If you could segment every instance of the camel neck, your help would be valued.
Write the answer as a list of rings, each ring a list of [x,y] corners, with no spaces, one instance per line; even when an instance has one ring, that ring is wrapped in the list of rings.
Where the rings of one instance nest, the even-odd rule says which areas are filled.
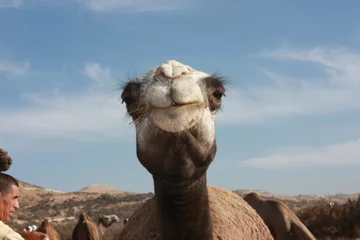
[[[197,179],[187,183],[182,186],[174,186],[173,184],[165,183],[154,177],[155,196],[158,214],[158,221],[161,239],[162,240],[181,240],[185,239],[190,240],[213,240],[212,229],[212,221],[210,211],[208,192],[206,178],[206,172],[204,175]]]

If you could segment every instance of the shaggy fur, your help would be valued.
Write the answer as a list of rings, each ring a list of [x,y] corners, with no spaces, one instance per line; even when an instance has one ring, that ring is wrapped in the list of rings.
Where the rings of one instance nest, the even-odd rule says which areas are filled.
[[[0,172],[3,172],[9,170],[10,167],[12,163],[12,159],[11,158],[8,154],[8,152],[3,149],[0,148]]]
[[[253,208],[254,208],[259,215],[263,220],[268,227],[275,240],[288,240],[292,239],[311,240],[316,240],[312,234],[306,227],[298,218],[285,204],[280,201],[276,200],[267,200],[263,199],[257,194],[253,192],[246,195],[243,199]]]

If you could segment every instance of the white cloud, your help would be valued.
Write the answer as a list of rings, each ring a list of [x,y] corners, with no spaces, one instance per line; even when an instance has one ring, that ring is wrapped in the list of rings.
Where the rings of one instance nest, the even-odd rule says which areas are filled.
[[[219,114],[219,121],[222,122],[240,124],[254,124],[263,123],[281,117],[301,115],[334,114],[344,111],[355,110],[360,110],[360,53],[355,51],[340,47],[320,47],[318,48],[303,50],[284,48],[268,52],[261,53],[260,56],[276,60],[304,61],[317,64],[323,72],[323,76],[314,76],[310,78],[299,78],[295,76],[288,76],[268,71],[264,72],[269,79],[271,83],[260,85],[256,84],[240,89],[235,89],[229,92],[224,100],[224,111]]]
[[[360,110],[360,86],[358,82],[360,78],[360,70],[354,66],[360,66],[360,54],[343,48],[316,48],[307,50],[281,49],[260,54],[263,56],[274,59],[297,60],[317,63],[324,70],[324,76],[316,76],[309,78],[297,78],[293,76],[286,76],[269,71],[264,71],[271,83],[261,85],[255,84],[239,89],[228,90],[227,96],[224,100],[224,109],[219,114],[217,119],[220,123],[229,124],[264,124],[278,119],[282,117],[304,115],[339,114],[345,111]],[[96,134],[117,134],[124,131],[133,132],[128,126],[124,106],[119,106],[118,97],[110,97],[114,91],[115,81],[110,69],[102,67],[98,63],[88,62],[84,65],[83,73],[93,81],[91,85],[81,93],[72,94],[63,92],[59,90],[42,93],[24,95],[24,99],[29,101],[30,105],[16,108],[2,108],[0,114],[0,134],[14,132],[21,134],[30,132],[48,136],[66,135],[71,133]],[[16,68],[2,64],[3,71],[20,74],[25,71],[15,71]]]
[[[27,72],[30,67],[30,63],[28,62],[19,63],[7,61],[0,61],[0,73],[2,72],[9,73],[15,75],[22,75]]]
[[[97,85],[103,86],[107,86],[107,87],[114,83],[114,79],[109,68],[102,68],[100,65],[100,64],[92,62],[87,62],[83,71],[84,74],[91,79],[97,83]]]
[[[17,8],[21,6],[23,2],[22,0],[0,0],[0,8]]]
[[[166,11],[181,8],[190,2],[189,1],[183,0],[182,1],[178,0],[77,0],[91,10],[98,12],[102,12],[125,11],[142,12],[149,11]]]
[[[112,91],[99,85],[102,80],[108,81],[112,78],[109,70],[103,68],[98,64],[94,63],[85,65],[84,72],[95,81],[96,79],[96,85],[92,84],[82,92],[71,93],[67,92],[63,92],[58,89],[40,93],[27,93],[22,96],[26,104],[16,107],[3,107],[0,112],[0,135],[6,134],[17,135],[31,135],[41,137],[77,137],[82,136],[86,138],[103,136],[110,137],[120,137],[133,132],[125,113],[125,105],[120,106],[119,95],[112,95]]]
[[[238,162],[242,166],[261,168],[271,168],[275,169],[284,168],[295,168],[305,166],[315,166],[324,167],[333,166],[331,167],[340,166],[360,165],[360,140],[350,141],[326,146],[318,148],[307,148],[309,147],[276,150],[272,153],[266,156],[253,158]]]
[[[347,86],[360,86],[360,70],[359,66],[360,62],[360,52],[356,50],[350,50],[344,47],[319,47],[312,49],[306,50],[298,49],[294,49],[284,48],[273,51],[265,52],[261,53],[260,56],[267,57],[280,60],[287,60],[311,62],[318,64],[323,67],[324,72],[328,73],[327,81],[329,85],[342,87]]]

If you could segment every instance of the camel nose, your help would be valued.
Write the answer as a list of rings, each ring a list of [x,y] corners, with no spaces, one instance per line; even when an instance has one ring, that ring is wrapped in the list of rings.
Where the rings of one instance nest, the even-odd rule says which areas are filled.
[[[170,60],[165,63],[159,66],[156,70],[154,76],[154,80],[163,81],[171,81],[179,78],[186,75],[190,72],[188,68],[184,65],[178,62],[173,60]]]

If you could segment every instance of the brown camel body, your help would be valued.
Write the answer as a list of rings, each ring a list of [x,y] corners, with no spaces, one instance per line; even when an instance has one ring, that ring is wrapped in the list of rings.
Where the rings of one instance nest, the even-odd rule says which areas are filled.
[[[79,220],[73,231],[72,236],[72,240],[101,240],[99,230],[97,226],[89,216],[85,213],[81,213],[79,217]]]
[[[150,71],[142,77],[128,82],[124,86],[121,98],[126,103],[127,111],[132,118],[136,128],[136,144],[137,156],[140,162],[153,177],[155,194],[154,198],[144,203],[131,217],[124,227],[119,239],[124,240],[152,239],[169,240],[209,240],[216,239],[229,240],[233,239],[239,240],[243,239],[262,240],[273,239],[268,229],[256,212],[239,197],[229,191],[207,186],[206,171],[216,155],[217,147],[216,143],[214,118],[221,105],[222,98],[225,94],[224,82],[220,77],[201,72],[175,61],[169,61]]]
[[[275,240],[290,240],[294,239],[307,240],[314,240],[316,239],[313,235],[299,219],[285,204],[280,201],[276,200],[267,200],[263,199],[257,194],[253,192],[248,194],[244,198],[244,200],[247,201],[250,206],[253,207],[268,227]]]
[[[211,214],[213,226],[213,237],[217,240],[232,240],[261,239],[273,239],[267,234],[269,231],[258,215],[254,216],[254,212],[252,208],[246,204],[242,198],[236,194],[226,190],[213,186],[208,186]],[[122,232],[120,240],[137,239],[156,240],[160,239],[159,230],[157,224],[158,219],[157,214],[157,207],[155,198],[151,198],[138,209],[134,213],[129,219]],[[135,226],[141,226],[142,231],[134,231]]]
[[[39,228],[36,229],[37,233],[38,232],[46,233],[48,236],[50,240],[59,240],[61,239],[59,235],[53,227],[51,226],[50,221],[48,218],[45,218],[42,222]]]
[[[96,240],[100,239],[104,236],[105,230],[105,229],[109,227],[114,223],[119,222],[119,218],[115,215],[106,215],[100,216],[97,224],[95,224],[91,218],[85,213],[82,213],[79,218],[79,222],[78,223],[75,227],[73,231],[73,240]]]
[[[11,158],[8,154],[8,152],[3,149],[0,148],[0,172],[2,172],[7,171],[10,167],[12,163],[12,159]]]

